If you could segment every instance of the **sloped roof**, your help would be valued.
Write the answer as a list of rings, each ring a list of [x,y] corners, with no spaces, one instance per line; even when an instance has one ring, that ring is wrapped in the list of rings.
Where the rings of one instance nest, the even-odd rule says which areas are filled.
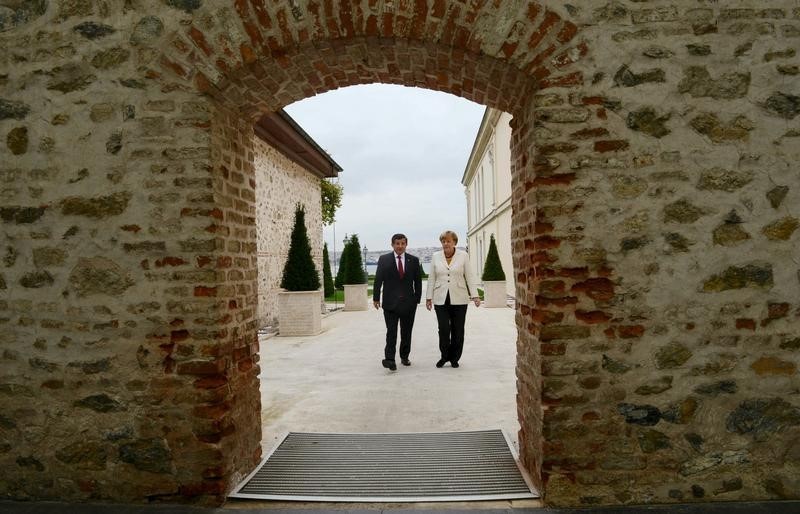
[[[317,144],[288,113],[283,110],[263,115],[255,125],[255,134],[290,159],[318,177],[335,177],[344,170],[330,156],[330,155]]]

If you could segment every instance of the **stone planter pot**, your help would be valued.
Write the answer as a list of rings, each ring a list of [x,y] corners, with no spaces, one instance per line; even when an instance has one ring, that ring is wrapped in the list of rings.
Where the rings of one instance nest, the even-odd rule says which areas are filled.
[[[485,307],[492,308],[507,307],[507,299],[505,281],[484,281],[484,297],[483,306]]]
[[[321,334],[321,315],[322,290],[315,291],[282,291],[278,293],[278,336],[307,336]]]
[[[344,285],[345,294],[344,295],[345,300],[344,311],[360,311],[368,309],[368,298],[367,296],[368,284],[356,284],[352,285]]]

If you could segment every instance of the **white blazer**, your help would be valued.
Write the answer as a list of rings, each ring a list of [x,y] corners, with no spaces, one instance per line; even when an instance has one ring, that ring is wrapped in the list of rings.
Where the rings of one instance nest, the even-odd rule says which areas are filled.
[[[449,291],[451,305],[469,304],[471,297],[479,297],[475,278],[469,266],[469,253],[456,249],[449,266],[442,250],[433,253],[426,291],[426,299],[432,299],[435,305],[444,305]]]

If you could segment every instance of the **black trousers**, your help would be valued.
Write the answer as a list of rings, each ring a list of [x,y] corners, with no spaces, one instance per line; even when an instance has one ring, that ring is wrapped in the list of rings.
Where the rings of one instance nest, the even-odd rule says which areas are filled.
[[[437,317],[439,340],[439,346],[442,360],[457,363],[461,357],[463,349],[466,313],[468,304],[453,305],[450,302],[449,292],[444,305],[434,305],[435,312]]]
[[[388,311],[384,309],[384,317],[387,329],[385,350],[384,351],[386,360],[395,361],[398,326],[398,321],[400,326],[400,344],[399,353],[401,359],[408,359],[411,348],[411,338],[417,305],[406,301],[407,305],[401,304],[397,310],[392,310]]]

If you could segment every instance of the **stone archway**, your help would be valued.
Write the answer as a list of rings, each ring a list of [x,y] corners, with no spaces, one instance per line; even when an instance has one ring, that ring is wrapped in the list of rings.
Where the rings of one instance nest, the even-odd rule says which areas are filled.
[[[228,135],[212,144],[212,165],[227,177],[231,163],[240,163],[235,174],[252,177],[248,159],[251,123],[265,111],[278,109],[297,100],[343,86],[375,82],[392,83],[441,90],[514,113],[519,134],[512,147],[516,169],[515,184],[529,173],[532,140],[527,124],[535,89],[577,83],[581,74],[564,69],[586,53],[586,44],[572,43],[578,28],[552,11],[534,3],[517,13],[533,30],[520,26],[520,20],[503,21],[509,25],[508,38],[498,37],[488,30],[503,13],[496,7],[463,8],[457,4],[440,3],[428,10],[419,4],[398,6],[396,12],[363,12],[354,4],[355,13],[338,15],[315,11],[309,3],[309,18],[294,14],[294,23],[288,21],[289,11],[262,9],[258,3],[237,2],[235,11],[198,11],[193,18],[196,22],[182,33],[174,35],[172,47],[159,61],[169,77],[177,75],[214,99],[213,132]],[[530,396],[526,410],[519,412],[524,430],[520,433],[526,463],[539,480],[540,422],[534,414],[540,410],[540,399]],[[515,210],[519,213],[519,234],[531,234],[536,212],[523,196],[525,187],[517,186]],[[493,41],[483,41],[477,27],[464,26],[465,21],[479,17],[485,36],[492,36]],[[244,33],[231,33],[230,17],[243,20]],[[480,51],[483,45],[495,45],[495,55],[490,56]],[[516,52],[521,40],[527,38],[528,50]],[[537,375],[519,377],[535,383]],[[238,185],[224,187],[237,190],[243,179],[237,178]],[[237,214],[231,218],[248,222]],[[513,55],[517,60],[513,65],[508,62]],[[229,219],[228,211],[223,211],[223,219]],[[527,287],[527,274],[522,283]]]
[[[0,393],[13,416],[1,419],[0,465],[19,472],[0,483],[6,497],[217,502],[260,458],[253,217],[252,124],[258,114],[336,87],[367,82],[388,82],[442,90],[513,113],[513,249],[518,288],[518,405],[522,456],[549,505],[798,497],[796,441],[800,436],[800,407],[790,398],[797,381],[796,300],[796,214],[787,209],[799,190],[791,165],[800,157],[790,124],[800,112],[789,48],[800,27],[800,14],[789,0],[749,8],[701,7],[689,0],[656,7],[617,3],[590,9],[553,2],[424,0],[267,3],[261,0],[97,2],[43,1],[44,11],[0,26],[8,74],[0,74],[0,127],[6,140],[3,156],[5,258],[0,281],[4,355]]]

